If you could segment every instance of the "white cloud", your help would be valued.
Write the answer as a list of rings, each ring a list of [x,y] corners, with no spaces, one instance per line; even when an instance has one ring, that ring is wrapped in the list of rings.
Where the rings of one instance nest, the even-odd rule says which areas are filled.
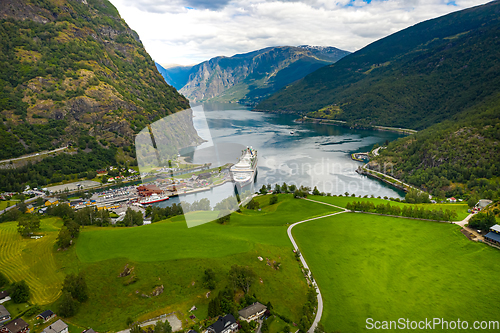
[[[391,0],[366,2],[361,0],[306,0],[300,1],[268,0],[111,0],[131,28],[137,31],[147,50],[156,62],[162,63],[193,64],[221,55],[228,56],[248,52],[270,46],[307,44],[312,45],[328,45],[351,51],[357,50],[378,39],[422,21],[440,16],[458,10],[485,3],[485,0],[457,0],[451,3],[446,0]]]

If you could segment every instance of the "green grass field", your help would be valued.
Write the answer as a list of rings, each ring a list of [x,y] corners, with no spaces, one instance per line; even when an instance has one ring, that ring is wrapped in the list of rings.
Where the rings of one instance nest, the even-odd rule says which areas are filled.
[[[467,211],[469,208],[467,204],[463,203],[459,203],[453,204],[449,203],[423,204],[411,204],[387,200],[375,198],[369,198],[349,197],[341,196],[343,197],[313,196],[309,196],[308,198],[318,201],[329,203],[336,205],[340,207],[346,207],[347,203],[357,201],[364,202],[368,201],[372,202],[376,205],[381,204],[385,204],[390,203],[391,206],[397,206],[401,207],[405,206],[419,207],[423,207],[430,210],[438,210],[442,209],[444,211],[448,209],[457,213],[457,217],[452,220],[459,221],[463,220],[469,214]]]
[[[4,210],[6,208],[10,206],[14,206],[15,205],[20,201],[16,200],[7,200],[3,201],[0,201],[0,210]]]
[[[55,261],[53,245],[57,237],[59,228],[62,224],[58,219],[53,218],[42,220],[40,233],[45,236],[40,239],[24,239],[17,232],[17,222],[8,222],[0,224],[0,270],[7,276],[10,281],[26,280],[31,289],[31,302],[37,304],[42,305],[54,302],[60,295],[60,290],[64,276],[58,269]]]
[[[382,321],[403,318],[417,321],[435,318],[470,320],[471,325],[474,320],[500,320],[500,287],[498,280],[500,273],[500,251],[484,244],[472,242],[462,235],[459,226],[448,224],[351,213],[347,213],[298,225],[292,231],[322,293],[324,301],[322,321],[328,331],[355,332],[367,331],[365,325],[367,317]]]
[[[258,278],[251,290],[263,302],[270,301],[279,313],[296,321],[300,318],[302,308],[306,300],[307,285],[292,251],[292,246],[286,234],[288,224],[313,216],[325,215],[337,211],[334,207],[295,199],[290,195],[280,195],[278,204],[268,206],[269,196],[255,198],[261,205],[261,212],[243,209],[241,213],[233,213],[229,225],[220,225],[214,222],[188,229],[182,215],[169,220],[135,228],[83,228],[75,248],[56,254],[66,273],[81,271],[85,273],[91,294],[88,302],[83,304],[79,314],[70,320],[74,324],[85,327],[92,323],[94,329],[102,331],[124,329],[127,317],[142,320],[164,313],[179,311],[178,316],[190,321],[187,311],[195,304],[200,310],[195,315],[202,320],[206,315],[208,300],[205,295],[208,290],[202,286],[202,274],[206,268],[213,268],[219,281],[218,291],[224,287],[227,272],[233,264],[249,266],[256,272]],[[139,281],[127,286],[122,283],[129,278],[118,278],[126,263],[133,267]],[[155,297],[143,297],[142,294],[149,294],[158,285],[163,285],[165,289],[162,295]],[[281,263],[281,268],[277,270],[258,260],[259,256]],[[108,317],[101,317],[100,313],[107,313]]]

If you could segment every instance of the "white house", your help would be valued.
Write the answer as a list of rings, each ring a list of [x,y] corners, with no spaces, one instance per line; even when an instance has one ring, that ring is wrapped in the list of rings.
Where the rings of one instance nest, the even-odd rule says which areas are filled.
[[[43,330],[43,333],[68,333],[68,325],[61,320],[59,319],[54,323],[50,325]]]

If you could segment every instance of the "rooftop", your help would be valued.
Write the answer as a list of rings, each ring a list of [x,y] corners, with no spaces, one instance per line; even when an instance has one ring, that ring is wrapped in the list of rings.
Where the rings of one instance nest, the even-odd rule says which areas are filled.
[[[9,311],[4,307],[6,306],[0,305],[0,319],[6,316],[10,316],[10,315]]]
[[[208,327],[210,327],[216,332],[214,333],[219,333],[221,332],[227,327],[231,325],[236,322],[235,317],[231,314],[227,314],[226,316],[222,317],[222,316],[213,324]]]
[[[500,232],[500,225],[498,224],[493,225],[490,229],[490,230],[498,232]]]
[[[500,234],[498,234],[494,232],[489,232],[489,233],[484,236],[484,237],[497,242],[500,242]]]
[[[43,332],[48,333],[59,333],[63,331],[65,329],[69,326],[60,319],[56,321],[56,322],[45,328]]]
[[[29,326],[23,319],[19,318],[12,321],[4,326],[9,332],[13,333],[17,333],[21,331]]]
[[[44,317],[42,318],[46,319],[53,315],[54,314],[51,310],[47,310],[43,312],[38,316]]]
[[[240,316],[244,318],[248,318],[253,315],[267,309],[267,307],[262,304],[258,302],[257,302],[253,304],[247,307],[246,307],[238,312]]]

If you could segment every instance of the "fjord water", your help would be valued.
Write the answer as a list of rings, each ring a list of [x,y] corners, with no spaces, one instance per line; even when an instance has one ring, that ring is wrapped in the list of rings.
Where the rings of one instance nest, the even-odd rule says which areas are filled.
[[[354,193],[361,196],[368,195],[402,198],[404,193],[393,188],[382,182],[359,175],[354,171],[363,163],[352,160],[350,154],[356,152],[369,152],[375,143],[381,144],[396,139],[402,135],[393,132],[352,129],[333,125],[303,124],[294,122],[296,115],[256,112],[245,106],[234,104],[207,103],[193,108],[193,121],[198,133],[206,142],[197,147],[183,150],[181,154],[189,161],[200,164],[209,162],[213,165],[221,165],[227,162],[235,163],[241,152],[240,146],[251,146],[258,150],[258,173],[254,189],[258,190],[262,185],[283,183],[308,186],[312,188],[316,185],[320,191],[335,194]],[[180,200],[191,202],[205,197],[214,203],[226,197],[233,187],[230,182],[209,191],[184,196]],[[179,202],[179,198],[173,198],[161,205],[169,205],[175,202]],[[206,150],[210,146],[215,147],[215,150]]]

